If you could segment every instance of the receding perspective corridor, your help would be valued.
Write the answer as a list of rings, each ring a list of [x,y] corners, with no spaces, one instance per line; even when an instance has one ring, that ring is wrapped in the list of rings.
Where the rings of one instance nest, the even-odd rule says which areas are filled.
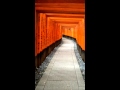
[[[35,0],[35,90],[85,90],[85,0]]]
[[[65,38],[62,38],[62,43],[57,50],[51,60],[43,75],[36,88],[36,90],[85,90],[85,83],[82,76],[77,60],[75,54],[74,49],[74,45],[73,41],[70,40]]]

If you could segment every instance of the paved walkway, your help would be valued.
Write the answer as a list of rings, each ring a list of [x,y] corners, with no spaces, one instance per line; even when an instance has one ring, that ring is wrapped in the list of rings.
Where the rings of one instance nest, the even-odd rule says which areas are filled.
[[[85,90],[85,83],[82,76],[78,63],[76,59],[76,57],[74,51],[74,44],[71,40],[64,38],[62,38],[63,42],[62,40],[63,43],[58,49],[52,59],[44,73],[35,90]]]

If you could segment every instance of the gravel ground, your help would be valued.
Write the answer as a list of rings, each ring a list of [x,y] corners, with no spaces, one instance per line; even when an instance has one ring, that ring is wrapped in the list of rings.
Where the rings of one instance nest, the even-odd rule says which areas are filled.
[[[85,82],[85,64],[82,59],[77,49],[77,45],[75,41],[73,39],[74,45],[74,50],[78,63],[83,77],[83,78]]]
[[[49,64],[51,60],[55,53],[62,43],[60,44],[56,47],[55,47],[53,51],[51,51],[51,52],[46,58],[43,63],[39,66],[40,67],[36,69],[35,74],[35,87],[36,87],[42,76],[45,70]]]

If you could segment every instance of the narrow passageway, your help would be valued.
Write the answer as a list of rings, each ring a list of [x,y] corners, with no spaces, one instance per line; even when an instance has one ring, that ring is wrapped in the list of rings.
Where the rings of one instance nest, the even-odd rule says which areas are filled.
[[[48,66],[43,74],[43,75],[38,84],[36,88],[36,90],[85,90],[85,83],[82,76],[77,60],[74,52],[74,44],[72,40],[67,39],[63,37],[62,39],[62,43],[55,53]]]

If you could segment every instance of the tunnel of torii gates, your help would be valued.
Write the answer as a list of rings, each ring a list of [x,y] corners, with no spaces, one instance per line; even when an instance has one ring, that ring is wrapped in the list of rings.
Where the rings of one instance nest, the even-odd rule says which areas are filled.
[[[69,1],[69,2],[71,1],[71,3],[66,2],[69,0],[56,0],[55,4],[54,2],[51,3],[49,2],[48,3],[44,1],[54,1],[55,0],[36,0],[35,5],[35,68],[40,66],[41,63],[45,60],[46,56],[48,56],[55,47],[60,44],[63,35],[71,37],[76,39],[76,43],[81,47],[81,49],[85,51],[85,5],[84,0],[74,0],[78,2],[75,3],[74,1],[72,4],[72,0]]]

